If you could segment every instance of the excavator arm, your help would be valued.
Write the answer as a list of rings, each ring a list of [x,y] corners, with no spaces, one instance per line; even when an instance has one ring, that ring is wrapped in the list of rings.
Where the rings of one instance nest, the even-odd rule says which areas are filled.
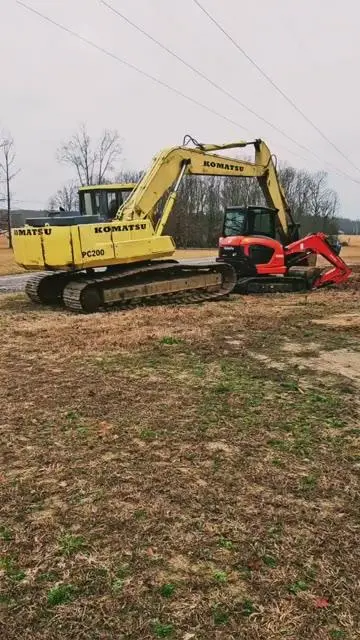
[[[170,194],[162,212],[156,228],[156,234],[161,235],[176,199],[177,191],[185,174],[207,176],[225,176],[241,178],[253,178],[257,179],[267,205],[278,210],[278,229],[280,236],[285,243],[293,239],[292,231],[294,224],[277,173],[275,163],[268,147],[261,139],[250,142],[243,141],[222,145],[202,145],[195,142],[195,148],[183,146],[166,149],[160,152],[154,159],[152,164],[129,198],[118,211],[116,217],[122,220],[131,220],[145,218],[154,219],[155,208],[160,199],[170,190]],[[215,152],[230,149],[240,149],[251,145],[255,147],[255,162],[251,162],[221,155]]]
[[[347,282],[352,272],[343,260],[334,251],[328,242],[325,234],[319,231],[318,233],[309,235],[291,244],[284,248],[285,256],[289,258],[293,255],[302,254],[306,255],[314,254],[322,256],[332,267],[319,273],[312,285],[313,288],[319,288],[331,284],[341,284]]]

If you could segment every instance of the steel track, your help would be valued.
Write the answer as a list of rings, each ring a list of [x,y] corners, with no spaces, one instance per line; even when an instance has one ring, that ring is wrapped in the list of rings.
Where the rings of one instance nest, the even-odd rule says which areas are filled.
[[[89,311],[86,307],[86,302],[89,292],[96,290],[101,299],[100,307],[104,307],[120,303],[125,308],[150,300],[155,302],[177,304],[194,303],[217,299],[231,293],[236,283],[236,273],[230,265],[211,263],[203,265],[193,264],[182,264],[174,262],[152,263],[142,266],[125,268],[114,273],[108,272],[97,274],[58,272],[51,274],[42,274],[35,276],[29,280],[26,286],[26,293],[32,301],[42,304],[64,303],[65,307],[71,311],[83,313]],[[177,292],[162,292],[149,296],[146,292],[146,286],[154,279],[158,282],[172,282],[181,276],[185,276],[189,281],[189,289]],[[215,291],[213,287],[191,289],[191,277],[208,273],[220,273],[222,277],[221,285]],[[137,295],[135,300],[121,301],[121,288],[134,282],[138,283],[139,287],[144,286],[144,295]],[[120,289],[118,300],[107,303],[102,299],[104,290]]]

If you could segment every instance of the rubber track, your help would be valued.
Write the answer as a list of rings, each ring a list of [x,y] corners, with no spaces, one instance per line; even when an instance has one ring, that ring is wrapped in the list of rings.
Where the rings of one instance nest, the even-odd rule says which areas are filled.
[[[269,277],[269,280],[265,277],[250,277],[248,278],[240,278],[234,290],[234,292],[242,294],[258,294],[285,293],[307,291],[311,288],[305,278],[295,277],[273,278]]]
[[[41,275],[36,275],[31,277],[27,282],[25,287],[25,291],[27,295],[33,302],[40,303],[42,302],[38,294],[38,291],[40,282],[44,279],[44,274],[39,274]]]
[[[215,292],[207,291],[204,289],[197,289],[181,292],[155,295],[151,296],[138,297],[133,301],[129,300],[121,303],[121,301],[110,304],[120,304],[127,307],[146,299],[179,303],[201,302],[207,300],[214,300],[226,295],[232,291],[236,283],[236,277],[235,272],[231,273],[227,264],[225,269],[219,268],[219,264],[197,265],[173,263],[153,264],[140,268],[130,269],[120,273],[108,274],[101,275],[100,277],[90,277],[79,275],[76,279],[68,283],[64,289],[63,298],[66,307],[72,311],[81,312],[87,311],[83,309],[81,302],[81,295],[86,287],[94,285],[100,286],[107,285],[112,282],[118,286],[123,278],[127,278],[153,272],[161,273],[172,270],[184,273],[194,271],[200,273],[209,269],[218,272],[228,273],[228,278],[224,281],[221,289]]]
[[[25,291],[28,297],[34,302],[42,304],[46,304],[46,301],[39,295],[40,289],[40,285],[48,280],[50,285],[51,281],[59,280],[63,281],[65,286],[66,281],[67,277],[71,278],[71,274],[67,272],[56,272],[52,273],[43,273],[35,275],[30,277],[25,286]],[[61,300],[61,296],[59,296],[59,301]]]

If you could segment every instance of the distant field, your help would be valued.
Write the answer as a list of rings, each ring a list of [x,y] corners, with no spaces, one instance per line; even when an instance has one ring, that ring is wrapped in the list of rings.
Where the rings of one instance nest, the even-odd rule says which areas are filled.
[[[354,247],[360,247],[360,235],[351,235],[343,234],[339,235],[340,242],[347,242],[349,246]]]

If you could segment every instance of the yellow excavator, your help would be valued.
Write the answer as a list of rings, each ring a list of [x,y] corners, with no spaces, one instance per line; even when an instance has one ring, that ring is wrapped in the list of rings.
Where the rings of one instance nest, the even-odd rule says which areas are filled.
[[[13,246],[16,262],[27,270],[45,271],[29,279],[26,291],[31,300],[44,304],[51,304],[61,301],[68,309],[79,312],[93,312],[116,303],[127,303],[148,298],[195,301],[214,299],[231,293],[241,277],[242,260],[233,262],[233,256],[221,255],[218,261],[198,264],[183,264],[171,258],[176,250],[173,238],[163,233],[177,197],[178,190],[185,175],[226,176],[237,178],[253,178],[258,179],[267,207],[257,207],[260,217],[271,217],[275,246],[277,270],[272,269],[271,275],[287,275],[286,250],[294,245],[289,251],[290,257],[297,260],[318,253],[325,254],[330,248],[322,238],[311,245],[298,240],[298,228],[291,216],[270,150],[262,140],[244,141],[221,145],[198,143],[188,135],[181,146],[164,149],[154,158],[150,167],[111,220],[99,215],[73,216],[29,220],[25,227],[12,229]],[[241,244],[245,246],[255,239],[257,245],[261,245],[258,235],[262,236],[266,245],[268,232],[257,234],[253,223],[255,212],[252,207],[238,211],[240,218],[251,223],[243,225],[240,242],[236,239],[236,252]],[[255,148],[255,163],[221,155],[220,151],[246,148],[249,144]],[[235,233],[220,241],[232,250]],[[332,255],[326,256],[336,269],[344,269],[340,257],[335,267]],[[160,214],[157,210],[159,202],[166,195],[166,200]],[[226,218],[232,227],[235,212],[230,212]],[[268,272],[254,269],[260,277],[266,276]]]

